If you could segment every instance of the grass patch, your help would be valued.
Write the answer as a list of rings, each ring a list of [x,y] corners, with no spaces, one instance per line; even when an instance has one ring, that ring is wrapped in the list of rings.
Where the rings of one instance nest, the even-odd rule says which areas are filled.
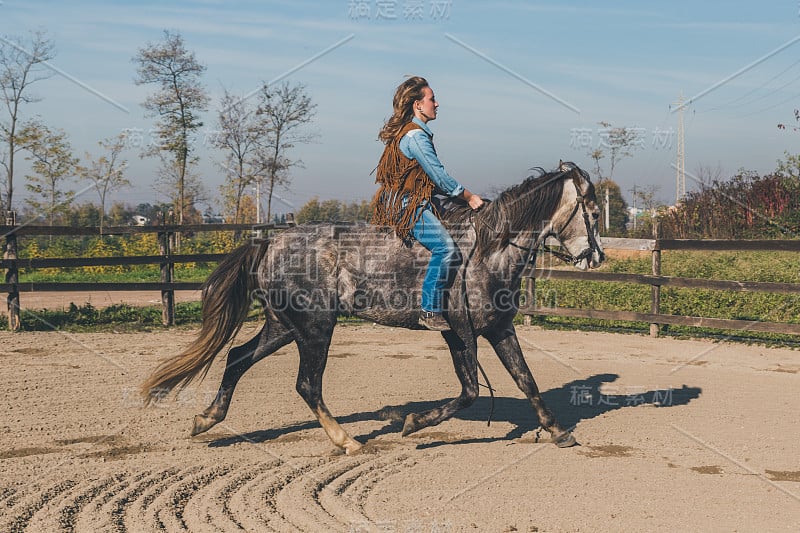
[[[786,323],[800,323],[800,295],[775,293],[720,290],[709,290],[663,287],[661,291],[660,312],[666,314],[740,320]],[[717,252],[667,251],[662,253],[662,275],[666,276],[702,279],[789,283],[800,283],[800,254],[789,252]],[[651,286],[626,283],[559,280],[536,280],[536,306],[650,313]],[[792,335],[671,325],[661,325],[660,335],[681,338],[702,338],[793,347],[800,347],[800,337]],[[577,329],[626,333],[649,334],[649,324],[630,322],[564,317],[541,316],[533,318],[535,324],[545,328],[558,329]],[[605,272],[651,274],[651,258],[648,253],[638,257],[610,260],[600,269]]]
[[[57,269],[43,269],[20,272],[20,283],[40,282],[55,283],[70,283],[75,282],[79,283],[136,282],[160,282],[160,272],[157,266],[133,266],[124,271],[114,272],[97,269],[88,271],[88,267],[81,267]],[[185,266],[175,265],[175,281],[188,282],[202,282],[212,273],[216,265],[198,263]]]
[[[117,304],[99,309],[88,303],[80,306],[71,303],[67,310],[23,310],[21,314],[21,331],[50,331],[54,330],[78,332],[115,331],[143,331],[159,329],[167,329],[162,324],[162,314],[161,307],[150,306],[146,307],[136,307],[125,304]],[[175,318],[176,326],[180,326],[199,323],[201,319],[201,302],[186,302],[175,304]],[[2,329],[8,330],[7,321],[2,321]]]
[[[725,330],[687,326],[663,325],[659,327],[659,336],[683,339],[705,339],[723,342],[738,342],[748,344],[756,344],[771,347],[782,347],[800,349],[800,337],[792,335],[758,332],[750,332],[738,330]],[[572,330],[606,332],[624,334],[649,335],[649,323],[604,320],[572,317],[538,316],[532,317],[531,324],[548,330]],[[523,315],[518,315],[515,320],[515,324],[522,324],[524,319]]]

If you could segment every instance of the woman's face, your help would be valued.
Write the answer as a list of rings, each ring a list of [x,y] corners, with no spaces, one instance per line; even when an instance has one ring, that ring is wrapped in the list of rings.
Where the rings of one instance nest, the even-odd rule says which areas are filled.
[[[414,103],[414,113],[416,117],[426,123],[431,120],[435,120],[437,113],[437,109],[439,104],[436,100],[433,92],[430,87],[424,87],[422,90],[423,98]]]

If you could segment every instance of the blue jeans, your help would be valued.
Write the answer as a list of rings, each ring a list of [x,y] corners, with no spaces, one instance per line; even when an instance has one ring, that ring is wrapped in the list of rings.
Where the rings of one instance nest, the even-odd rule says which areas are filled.
[[[460,263],[460,252],[449,233],[433,212],[430,205],[421,206],[422,214],[410,232],[416,240],[432,253],[422,285],[421,306],[423,311],[442,312],[442,295],[450,282],[456,266]]]

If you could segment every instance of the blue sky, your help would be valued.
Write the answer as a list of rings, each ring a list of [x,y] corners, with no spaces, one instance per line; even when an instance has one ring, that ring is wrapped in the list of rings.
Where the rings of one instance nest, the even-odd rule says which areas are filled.
[[[42,100],[23,109],[26,116],[39,115],[50,126],[66,130],[77,154],[96,153],[96,142],[132,127],[141,130],[146,143],[153,124],[140,105],[151,88],[134,85],[135,67],[131,59],[145,43],[160,41],[164,29],[181,32],[186,44],[207,67],[204,82],[213,99],[204,123],[213,130],[222,87],[243,95],[284,74],[337,43],[342,44],[284,78],[305,84],[318,107],[313,128],[318,142],[296,148],[292,154],[306,165],[293,171],[292,184],[275,205],[275,211],[294,211],[313,196],[349,201],[368,199],[375,189],[371,172],[383,150],[376,133],[391,110],[392,91],[409,74],[427,77],[441,105],[438,119],[431,124],[439,154],[449,173],[478,193],[516,184],[535,166],[554,168],[560,159],[571,160],[588,169],[593,165],[587,153],[604,142],[600,120],[636,129],[641,139],[633,156],[620,162],[613,176],[629,200],[632,186],[655,186],[662,202],[674,201],[677,115],[669,108],[681,92],[687,97],[702,95],[686,109],[686,171],[693,175],[700,166],[721,167],[726,177],[741,167],[767,173],[786,152],[800,153],[800,133],[778,130],[778,122],[793,122],[793,109],[800,106],[800,41],[769,54],[800,36],[800,4],[796,1],[740,2],[511,2],[416,0],[229,2],[203,1],[124,2],[76,1],[63,3],[5,0],[0,3],[0,33],[10,38],[44,28],[56,44],[57,55],[52,64],[87,87],[57,75],[32,87]],[[126,153],[133,188],[114,197],[132,204],[166,200],[153,189],[155,162],[140,159],[134,147]],[[201,143],[199,172],[211,198],[216,197],[223,175],[216,164],[224,155]],[[697,184],[687,176],[687,190]]]

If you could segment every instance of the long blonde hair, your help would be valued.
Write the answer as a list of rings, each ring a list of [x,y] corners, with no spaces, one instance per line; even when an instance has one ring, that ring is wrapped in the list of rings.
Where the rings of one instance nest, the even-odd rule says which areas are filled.
[[[387,120],[379,133],[378,137],[384,144],[388,144],[394,138],[404,125],[411,121],[414,115],[413,108],[413,103],[424,98],[423,89],[429,86],[425,78],[414,76],[408,78],[398,86],[393,99],[393,116]]]

